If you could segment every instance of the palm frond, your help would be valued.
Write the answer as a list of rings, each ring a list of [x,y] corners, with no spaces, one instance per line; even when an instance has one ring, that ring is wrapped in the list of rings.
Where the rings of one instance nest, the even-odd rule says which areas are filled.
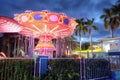
[[[88,27],[86,26],[85,26],[84,25],[83,32],[85,36],[88,31]]]
[[[104,23],[104,29],[107,30],[108,30],[108,22],[106,20]]]
[[[106,17],[106,15],[101,15],[100,18],[102,19]]]
[[[94,30],[98,30],[98,27],[96,26],[92,26]]]

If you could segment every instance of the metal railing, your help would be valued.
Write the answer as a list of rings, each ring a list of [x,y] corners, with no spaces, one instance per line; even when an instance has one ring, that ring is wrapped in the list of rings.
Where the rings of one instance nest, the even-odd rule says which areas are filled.
[[[110,62],[109,64],[108,60],[102,59],[85,59],[85,67],[84,65],[85,69],[84,72],[85,70],[85,80],[90,80],[88,79],[92,80],[90,79],[94,80],[98,80],[105,79],[103,80],[107,79],[110,79],[111,77]],[[89,63],[89,64],[88,65],[88,63]]]
[[[56,77],[55,80],[58,79],[59,77],[56,77],[57,75],[61,75],[62,74],[65,75],[66,78],[63,78],[63,80],[66,80],[67,79],[67,80],[101,80],[101,79],[104,79],[105,80],[105,79],[110,79],[111,78],[111,70],[110,70],[110,64],[108,60],[105,60],[105,59],[75,59],[73,58],[73,59],[70,59],[70,58],[59,58],[59,59],[58,58],[56,59],[54,58],[54,59],[48,59],[48,63],[51,66],[52,71],[50,71],[46,73],[47,75],[44,76],[47,76],[50,75]],[[75,74],[79,74],[79,76],[78,75],[71,74],[72,72],[73,71]],[[75,63],[76,65],[72,64],[74,59],[74,62],[77,62]],[[56,72],[57,71],[58,73],[56,74],[56,76],[55,76],[54,72]],[[71,75],[72,76],[72,78],[69,77],[69,76],[66,75]],[[52,64],[54,63],[54,65],[51,65]],[[68,71],[68,72],[65,72],[65,71]],[[58,62],[59,64],[57,64]],[[70,70],[69,72],[68,70]],[[47,78],[49,80],[49,78]],[[65,64],[68,64],[68,65]],[[72,68],[71,65],[72,65]],[[61,76],[64,77],[64,76]],[[69,61],[67,62],[67,61]],[[76,65],[78,65],[76,66]],[[76,70],[76,69],[78,69]],[[71,71],[71,70],[73,70]],[[70,63],[71,63],[71,64]],[[56,66],[57,65],[57,66]],[[67,67],[66,67],[67,66]],[[65,69],[65,70],[64,69]],[[40,75],[40,74],[39,74]],[[44,78],[44,77],[43,77]],[[52,77],[53,78],[53,77]]]

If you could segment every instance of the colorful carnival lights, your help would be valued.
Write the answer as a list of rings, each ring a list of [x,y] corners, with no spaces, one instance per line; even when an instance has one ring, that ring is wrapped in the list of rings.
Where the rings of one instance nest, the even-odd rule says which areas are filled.
[[[14,20],[13,19],[8,17],[0,16],[0,33],[16,33],[20,32],[23,28],[23,26],[19,24]]]
[[[27,36],[31,36],[32,34],[35,38],[39,38],[40,40],[39,39],[39,43],[35,48],[35,50],[39,52],[39,55],[43,54],[45,55],[49,55],[47,54],[54,52],[52,51],[56,49],[55,48],[52,43],[52,39],[55,38],[59,37],[63,38],[67,36],[72,34],[76,25],[76,23],[73,18],[71,18],[62,13],[58,13],[47,11],[49,10],[37,11],[27,11],[29,10],[25,11],[25,12],[20,14],[16,14],[14,18],[18,23],[24,26],[23,30],[19,32],[21,33],[20,34]]]

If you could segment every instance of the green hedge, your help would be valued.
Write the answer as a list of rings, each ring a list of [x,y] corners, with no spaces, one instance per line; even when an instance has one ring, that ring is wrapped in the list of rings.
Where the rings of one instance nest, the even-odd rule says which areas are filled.
[[[80,78],[80,69],[79,60],[75,59],[57,59],[53,60],[49,60],[48,63],[48,64],[51,68],[52,69],[48,69],[48,71],[46,75],[45,76],[44,80],[79,80]]]
[[[80,65],[82,68],[81,62],[81,60],[79,59],[57,59],[53,60],[49,60],[48,63],[48,64],[51,68],[50,70],[49,68],[47,74],[43,75],[42,74],[42,78],[44,78],[44,80],[80,80],[80,79],[82,75],[81,73],[84,71],[81,68],[81,72],[80,69]],[[103,79],[107,79],[111,77],[110,65],[108,61],[104,59],[85,59],[85,71],[84,69],[85,73],[85,78],[88,79],[100,78],[106,77],[108,77]]]
[[[0,60],[0,80],[33,80],[34,77],[33,76],[34,71],[33,73],[34,70],[34,61],[31,59],[4,59]]]
[[[36,80],[40,80],[41,77],[41,80],[80,80],[81,76],[80,65],[81,67],[80,60],[81,59],[49,59],[48,62],[49,67],[48,68],[46,74],[40,76],[40,78],[38,77],[35,79],[34,76],[34,63],[33,59],[1,59],[0,62],[0,80]],[[85,65],[86,66],[85,69],[86,79],[90,79],[102,77],[106,76],[111,77],[110,67],[108,66],[110,66],[108,61],[103,59],[87,59],[86,58],[84,66]]]

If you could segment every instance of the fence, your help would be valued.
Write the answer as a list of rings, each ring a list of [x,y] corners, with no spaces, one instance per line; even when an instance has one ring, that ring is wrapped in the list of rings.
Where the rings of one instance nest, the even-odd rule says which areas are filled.
[[[107,60],[103,59],[75,59],[63,58],[65,59],[60,58],[58,59],[50,59],[48,60],[48,64],[50,67],[50,71],[48,68],[48,72],[47,70],[46,74],[41,74],[41,78],[45,80],[100,80],[104,79],[102,80],[110,79],[111,77],[110,64]]]
[[[42,60],[47,60],[47,69],[45,74],[37,73],[40,75],[36,76],[36,70],[40,70],[37,67],[36,63],[39,63],[39,61],[35,63],[33,59],[15,59],[11,58],[9,59],[1,59],[0,62],[0,80],[39,80],[37,79],[42,80],[93,80],[91,79],[99,80],[103,79],[103,80],[111,78],[111,76],[110,65],[108,61],[104,59],[78,59],[64,58],[54,59],[56,58],[50,59],[45,58]]]
[[[103,59],[85,59],[85,80],[91,79],[98,80],[104,79],[102,80],[110,79],[111,77],[110,64],[107,60]]]
[[[111,66],[112,76],[114,80],[120,80],[120,52],[108,52],[109,57],[108,58],[110,62]]]

